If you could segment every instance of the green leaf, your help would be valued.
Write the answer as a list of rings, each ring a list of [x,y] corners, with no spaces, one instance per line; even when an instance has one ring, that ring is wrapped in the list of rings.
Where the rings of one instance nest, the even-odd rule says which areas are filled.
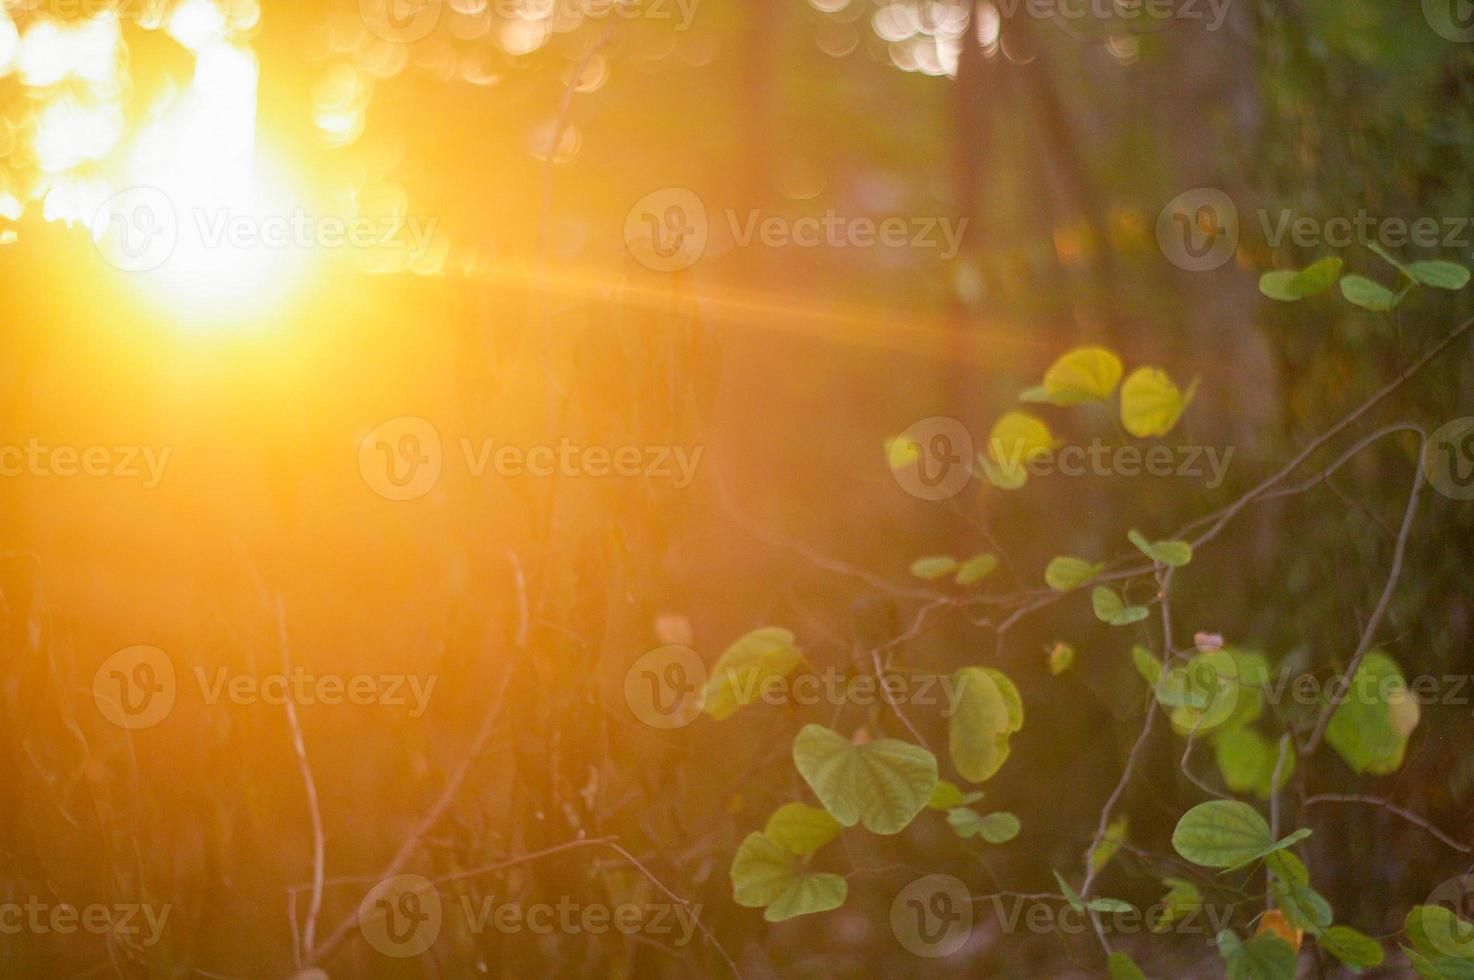
[[[1051,559],[1045,571],[1045,581],[1054,590],[1064,592],[1070,591],[1091,580],[1103,570],[1105,563],[1090,563],[1082,559],[1070,556],[1059,556]]]
[[[1123,813],[1109,824],[1099,844],[1090,860],[1090,868],[1093,873],[1098,873],[1115,855],[1126,838],[1129,818]]]
[[[998,812],[982,816],[967,808],[958,808],[949,811],[946,818],[948,823],[960,838],[978,837],[991,844],[1001,844],[1013,839],[1020,832],[1021,824],[1018,818],[1012,813]]]
[[[1027,412],[1009,411],[997,420],[991,430],[986,447],[987,456],[1007,471],[1021,470],[1023,465],[1032,459],[1046,453],[1053,448],[1055,441],[1050,429],[1044,421]]]
[[[1225,957],[1227,964],[1227,973],[1229,980],[1294,980],[1296,970],[1297,954],[1291,946],[1276,935],[1265,933],[1237,943]]]
[[[1293,852],[1286,850],[1279,850],[1265,858],[1265,862],[1267,869],[1280,879],[1305,884],[1310,882],[1308,871],[1304,864]]]
[[[980,791],[971,791],[965,794],[954,784],[946,780],[938,780],[936,787],[927,805],[929,809],[945,810],[968,805],[983,798],[984,794]]]
[[[800,915],[830,910],[842,906],[847,896],[847,881],[838,874],[803,871],[801,858],[760,833],[749,833],[740,846],[730,869],[734,900],[744,907],[765,907],[764,919],[773,923]]]
[[[1075,911],[1085,911],[1085,905],[1079,894],[1075,890],[1062,876],[1058,871],[1053,871],[1054,876],[1061,890],[1061,895],[1065,898],[1068,905]]]
[[[1271,892],[1275,899],[1276,904],[1289,922],[1294,928],[1318,934],[1333,921],[1333,912],[1326,899],[1307,883],[1284,879],[1276,879],[1271,886]]]
[[[1163,883],[1169,889],[1160,902],[1163,907],[1162,911],[1154,921],[1148,924],[1154,933],[1163,933],[1169,931],[1172,923],[1200,909],[1202,905],[1201,893],[1194,884],[1184,879],[1173,877],[1163,878]]]
[[[1313,263],[1302,270],[1268,272],[1261,276],[1259,286],[1261,293],[1270,298],[1282,301],[1295,301],[1324,292],[1339,278],[1343,263],[1339,257],[1331,257]]]
[[[1240,726],[1253,720],[1260,712],[1262,692],[1251,684],[1257,676],[1256,663],[1257,654],[1248,655],[1226,647],[1196,654],[1184,664],[1170,667],[1162,672],[1155,692],[1159,703],[1172,708],[1171,719],[1175,730],[1180,734],[1204,734],[1214,729]],[[1247,668],[1252,676],[1244,675]]]
[[[737,640],[723,652],[712,669],[707,685],[704,708],[715,720],[725,720],[741,706],[761,697],[766,683],[771,679],[784,677],[803,661],[803,656],[795,644],[794,634],[789,630],[777,627],[767,627],[752,631]]]
[[[1326,741],[1354,772],[1381,775],[1395,772],[1403,762],[1409,735],[1419,720],[1418,702],[1410,695],[1398,664],[1388,654],[1375,650],[1365,656],[1352,678],[1344,699],[1332,715],[1325,732]]]
[[[928,580],[934,580],[951,574],[959,568],[958,561],[950,556],[930,556],[916,559],[910,566],[910,571],[913,576]]]
[[[1143,367],[1134,371],[1122,384],[1120,399],[1120,413],[1122,424],[1131,435],[1140,438],[1164,436],[1174,428],[1195,395],[1197,380],[1192,381],[1186,392],[1181,391],[1166,373],[1159,368]]]
[[[1065,672],[1073,664],[1075,657],[1075,651],[1072,645],[1062,642],[1056,642],[1048,651],[1048,664],[1051,675],[1057,676]]]
[[[1239,801],[1215,801],[1199,804],[1188,811],[1179,821],[1173,833],[1172,844],[1177,853],[1187,860],[1202,866],[1235,870],[1275,852],[1290,846],[1310,835],[1310,830],[1301,828],[1279,841],[1272,841],[1268,824],[1254,808]]]
[[[1444,261],[1422,261],[1408,264],[1403,270],[1415,281],[1434,288],[1449,290],[1458,290],[1467,285],[1471,278],[1470,270],[1460,264]]]
[[[1186,542],[1173,540],[1150,542],[1139,531],[1132,529],[1128,534],[1128,538],[1133,545],[1146,556],[1158,564],[1179,567],[1187,565],[1192,560],[1192,546]]]
[[[1357,970],[1381,965],[1385,956],[1383,948],[1375,940],[1352,928],[1336,924],[1317,937],[1319,944],[1350,969]]]
[[[1278,745],[1270,741],[1251,728],[1234,728],[1222,732],[1215,737],[1215,756],[1218,767],[1228,788],[1235,793],[1254,793],[1265,800],[1271,796],[1270,785],[1279,757]],[[1294,752],[1286,752],[1284,763],[1281,767],[1279,787],[1285,786],[1294,770]]]
[[[1009,754],[1009,736],[1023,726],[1023,707],[1017,689],[1005,675],[992,668],[969,667],[958,670],[954,676],[959,694],[956,710],[949,719],[949,750],[954,765],[959,773],[971,782],[983,782],[997,772]]]
[[[1293,270],[1279,270],[1262,273],[1258,284],[1261,294],[1271,299],[1286,302],[1299,301],[1303,296],[1297,285],[1299,273]]]
[[[1340,280],[1341,291],[1347,301],[1359,307],[1375,312],[1386,312],[1396,307],[1400,300],[1387,288],[1367,278],[1357,275],[1349,275]]]
[[[1161,678],[1163,665],[1148,649],[1140,645],[1134,645],[1131,654],[1134,667],[1143,679],[1155,690]]]
[[[1147,608],[1142,606],[1127,606],[1118,594],[1108,587],[1098,586],[1092,592],[1092,605],[1097,618],[1112,625],[1121,626],[1137,622],[1145,618],[1148,614]]]
[[[883,835],[900,833],[926,805],[937,786],[937,759],[924,748],[900,740],[878,739],[858,746],[824,726],[810,724],[801,729],[794,742],[793,755],[797,769],[824,806],[841,825],[848,827],[859,823],[872,832]]]
[[[1084,347],[1069,352],[1057,359],[1045,374],[1043,388],[1047,401],[1059,406],[1070,406],[1092,401],[1103,401],[1111,396],[1122,375],[1122,361],[1112,352],[1102,347]]]
[[[1432,956],[1417,950],[1404,947],[1400,947],[1418,974],[1426,980],[1474,980],[1474,961],[1457,957],[1448,957]]]
[[[1108,973],[1110,980],[1146,980],[1146,976],[1132,958],[1126,954],[1118,952],[1112,952],[1108,958]]]
[[[837,837],[842,829],[839,823],[825,810],[795,801],[782,806],[769,817],[763,832],[770,839],[791,853],[801,856],[810,855]]]
[[[958,585],[967,586],[976,584],[998,567],[998,560],[993,554],[980,554],[963,562],[956,572],[955,581]]]
[[[1474,926],[1444,905],[1419,905],[1410,909],[1405,918],[1404,931],[1416,949],[1435,960],[1442,957],[1474,959]]]

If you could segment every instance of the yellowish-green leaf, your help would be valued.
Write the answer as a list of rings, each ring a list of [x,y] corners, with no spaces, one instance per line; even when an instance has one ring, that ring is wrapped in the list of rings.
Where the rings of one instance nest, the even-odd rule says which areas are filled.
[[[797,646],[792,631],[778,627],[767,627],[752,631],[736,641],[724,651],[712,669],[707,685],[704,709],[716,720],[723,720],[729,717],[740,707],[762,697],[765,685],[772,679],[784,677],[802,662],[803,656]]]
[[[965,667],[954,674],[959,695],[956,709],[949,719],[949,750],[955,767],[963,777],[974,783],[984,782],[1000,769],[1009,754],[1009,736],[1021,728],[1023,721],[1023,707],[1016,688],[1008,678],[993,668]]]
[[[1109,824],[1105,833],[1090,860],[1090,867],[1093,872],[1097,872],[1104,867],[1115,855],[1125,841],[1128,827],[1128,817],[1123,813]]]
[[[997,568],[998,560],[995,555],[983,553],[975,556],[962,563],[955,573],[955,580],[958,585],[969,586],[979,582]]]
[[[907,436],[896,436],[886,440],[884,444],[888,466],[893,470],[905,469],[916,464],[921,457],[921,448],[914,438]]]
[[[1146,976],[1130,956],[1124,953],[1112,952],[1108,958],[1108,972],[1109,980],[1147,980]]]
[[[953,574],[959,567],[958,561],[950,556],[927,556],[915,560],[910,567],[910,571],[913,576],[928,580],[934,580]]]
[[[931,798],[927,804],[928,808],[939,810],[947,810],[968,805],[983,798],[984,794],[980,791],[971,791],[964,793],[952,782],[939,779]]]
[[[847,881],[838,874],[808,872],[803,869],[802,859],[761,833],[749,833],[740,846],[730,869],[734,900],[744,907],[765,908],[764,919],[775,922],[801,915],[825,911],[842,906],[847,896]]]
[[[1102,347],[1084,347],[1069,352],[1057,359],[1045,374],[1043,388],[1048,400],[1055,405],[1066,406],[1107,399],[1114,391],[1122,376],[1122,361],[1112,352]]]
[[[1335,710],[1325,731],[1326,741],[1355,772],[1382,775],[1396,771],[1402,764],[1409,735],[1420,717],[1417,702],[1410,694],[1396,661],[1382,651],[1373,650],[1366,655],[1353,677],[1343,702]]]
[[[1020,411],[1008,411],[996,421],[990,433],[986,449],[989,458],[1010,472],[1021,468],[1024,463],[1051,450],[1054,445],[1054,438],[1045,422],[1032,414]]]
[[[828,812],[844,827],[860,824],[871,831],[884,836],[901,832],[927,804],[937,786],[937,763],[932,754],[920,746],[894,739],[880,739],[857,745],[824,726],[810,724],[801,729],[794,741],[793,756],[797,769]]]
[[[1141,606],[1127,605],[1115,591],[1105,586],[1099,586],[1092,590],[1092,605],[1096,617],[1102,621],[1117,626],[1128,625],[1146,618],[1148,614],[1147,608]]]
[[[1192,560],[1192,549],[1189,543],[1177,540],[1149,541],[1139,530],[1133,529],[1128,532],[1128,540],[1147,557],[1157,564],[1178,567],[1186,566]]]
[[[797,802],[792,802],[779,807],[767,820],[763,833],[770,839],[785,849],[799,856],[806,856],[813,853],[837,837],[842,829],[839,823],[825,810]]]
[[[1383,948],[1375,940],[1356,930],[1343,925],[1335,925],[1316,938],[1319,944],[1349,968],[1356,970],[1380,966],[1384,962],[1385,954]]]
[[[1142,367],[1132,372],[1122,385],[1120,409],[1122,424],[1130,434],[1139,438],[1166,436],[1175,426],[1195,395],[1197,380],[1193,381],[1184,394],[1162,369],[1151,367]]]
[[[1071,556],[1057,556],[1050,561],[1045,571],[1045,581],[1051,588],[1062,592],[1072,590],[1084,584],[1099,574],[1104,567],[1104,563],[1093,563]]]

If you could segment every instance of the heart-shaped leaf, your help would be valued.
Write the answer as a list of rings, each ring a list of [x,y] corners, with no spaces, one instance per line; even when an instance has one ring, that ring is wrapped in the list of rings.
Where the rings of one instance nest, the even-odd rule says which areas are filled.
[[[968,808],[958,808],[948,811],[947,821],[957,835],[963,838],[978,837],[991,844],[1001,844],[1013,839],[1020,832],[1021,824],[1018,818],[1012,813],[998,812],[983,816]]]
[[[1146,556],[1158,564],[1179,567],[1187,565],[1192,560],[1192,548],[1189,543],[1175,540],[1158,541],[1154,542],[1150,541],[1139,531],[1132,529],[1128,534],[1128,538],[1133,545]]]
[[[1394,772],[1402,765],[1409,736],[1419,717],[1418,703],[1409,692],[1398,663],[1382,651],[1373,650],[1365,656],[1352,678],[1341,703],[1334,711],[1325,731],[1326,741],[1355,772],[1381,775]]]
[[[1261,276],[1259,287],[1262,294],[1272,299],[1289,302],[1298,300],[1324,292],[1339,278],[1343,262],[1338,256],[1320,260],[1301,270],[1267,272]]]
[[[808,724],[795,737],[793,756],[797,769],[831,815],[846,828],[859,823],[872,832],[883,835],[899,833],[926,806],[938,783],[936,758],[922,747],[895,739],[878,739],[858,746],[826,727]]]
[[[1116,592],[1108,587],[1098,586],[1092,592],[1092,605],[1096,617],[1102,621],[1117,626],[1128,625],[1146,618],[1148,611],[1146,607],[1138,606],[1128,606]]]
[[[744,907],[765,907],[764,919],[773,923],[800,915],[830,910],[842,906],[847,896],[847,882],[839,874],[804,871],[801,859],[761,833],[749,833],[740,846],[730,869],[734,900]]]

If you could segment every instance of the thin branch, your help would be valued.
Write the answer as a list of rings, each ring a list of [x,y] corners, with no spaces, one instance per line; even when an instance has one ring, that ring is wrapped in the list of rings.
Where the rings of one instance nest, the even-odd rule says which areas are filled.
[[[1474,853],[1474,847],[1460,843],[1434,825],[1425,818],[1388,800],[1368,795],[1328,793],[1311,796],[1303,800],[1302,805],[1306,807],[1324,803],[1354,803],[1375,806],[1385,809],[1424,830],[1450,848],[1465,854]]]
[[[303,950],[310,957],[315,942],[316,926],[321,907],[325,869],[325,835],[319,799],[293,697],[285,697],[283,703],[306,793],[313,837],[312,886],[306,920],[299,945],[295,925],[292,931],[295,960],[298,966],[302,966]],[[275,598],[275,608],[284,676],[291,676],[290,651],[283,598],[279,592]],[[292,912],[295,919],[295,895],[292,899]]]

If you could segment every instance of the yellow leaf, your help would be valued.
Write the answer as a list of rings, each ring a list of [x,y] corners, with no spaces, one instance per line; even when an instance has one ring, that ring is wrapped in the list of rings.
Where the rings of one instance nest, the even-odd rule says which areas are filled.
[[[1194,397],[1197,385],[1196,378],[1184,394],[1163,370],[1157,368],[1141,367],[1127,377],[1121,388],[1121,421],[1131,435],[1141,438],[1163,436],[1172,430]]]
[[[1055,361],[1045,374],[1043,388],[1051,403],[1061,406],[1069,406],[1091,401],[1108,399],[1123,375],[1121,360],[1112,352],[1102,347],[1084,347],[1069,352]]]
[[[1054,442],[1051,432],[1044,421],[1028,413],[1019,411],[1008,411],[994,425],[988,438],[987,453],[1005,473],[1019,470],[1023,463],[1053,449]]]

